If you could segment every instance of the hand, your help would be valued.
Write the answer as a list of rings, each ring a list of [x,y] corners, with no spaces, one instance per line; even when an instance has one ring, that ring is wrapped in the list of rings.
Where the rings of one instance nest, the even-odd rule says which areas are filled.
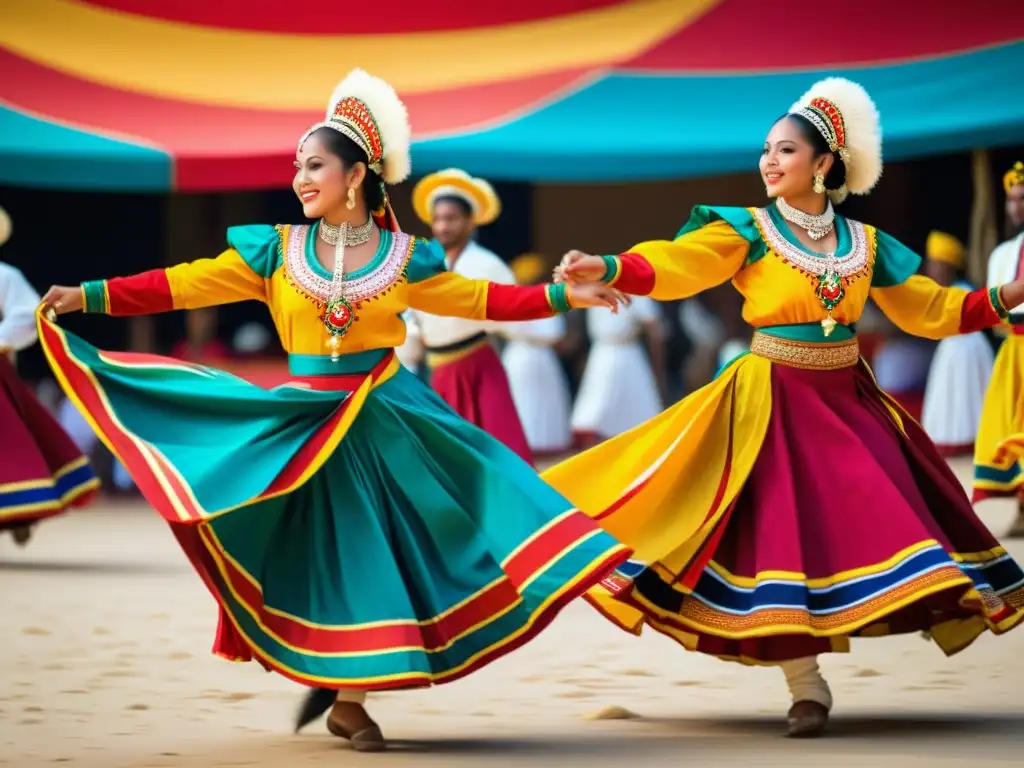
[[[572,250],[564,255],[559,265],[554,272],[554,282],[598,282],[605,276],[606,266],[604,260],[597,256],[590,255],[578,250]]]
[[[1024,280],[1018,280],[1011,283],[1005,284],[1000,288],[1000,299],[1011,313],[1024,303]]]
[[[614,313],[618,312],[619,305],[625,298],[621,293],[606,285],[598,282],[589,283],[571,283],[567,285],[567,297],[572,308],[607,307]]]
[[[52,286],[43,297],[42,304],[45,312],[52,310],[58,314],[79,311],[83,310],[83,299],[81,287]]]

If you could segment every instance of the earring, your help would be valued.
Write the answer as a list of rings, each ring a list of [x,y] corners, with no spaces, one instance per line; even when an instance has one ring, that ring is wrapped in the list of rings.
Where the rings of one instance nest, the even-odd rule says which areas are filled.
[[[816,173],[814,176],[813,192],[820,194],[826,191],[824,183],[824,174],[820,173]]]
[[[355,188],[349,187],[347,194],[347,199],[346,206],[348,210],[352,210],[356,207],[355,194]]]

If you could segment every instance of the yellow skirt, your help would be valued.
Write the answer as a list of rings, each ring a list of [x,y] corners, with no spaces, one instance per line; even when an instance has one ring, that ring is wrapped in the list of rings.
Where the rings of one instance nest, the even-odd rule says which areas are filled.
[[[1024,382],[1024,335],[1010,335],[1001,345],[997,355],[984,403],[975,446],[973,493],[974,503],[992,497],[1018,495],[1024,485],[1024,466],[1021,462],[1024,444]]]

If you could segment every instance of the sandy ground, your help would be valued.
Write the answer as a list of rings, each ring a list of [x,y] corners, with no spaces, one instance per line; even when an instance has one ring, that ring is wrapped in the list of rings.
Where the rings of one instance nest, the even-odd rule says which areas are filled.
[[[6,536],[0,539],[0,764],[24,768],[57,764],[102,768],[354,765],[423,766],[751,764],[839,766],[1021,764],[1024,731],[1024,630],[999,639],[987,636],[951,660],[917,636],[855,642],[852,654],[826,658],[823,665],[837,699],[832,737],[808,743],[780,738],[788,699],[778,670],[750,669],[684,652],[654,633],[637,640],[613,628],[583,603],[574,604],[532,644],[464,681],[430,690],[379,695],[370,705],[395,746],[385,755],[357,755],[317,724],[295,737],[289,727],[300,688],[253,665],[231,664],[207,654],[215,625],[214,605],[159,519],[140,505],[110,506],[56,520],[41,527],[28,549],[17,550]],[[1012,520],[1010,504],[990,503],[983,511],[986,522],[1000,534]],[[594,719],[596,714],[615,705],[641,716],[630,720]],[[1009,543],[1018,557],[1024,557],[1024,544]]]

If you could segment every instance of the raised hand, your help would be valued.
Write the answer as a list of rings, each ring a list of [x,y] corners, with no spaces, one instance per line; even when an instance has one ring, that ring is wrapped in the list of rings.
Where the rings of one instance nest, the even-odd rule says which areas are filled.
[[[587,283],[569,283],[567,287],[567,296],[572,308],[607,307],[614,313],[618,312],[620,302],[626,303],[622,294],[610,287],[600,282],[591,282]]]
[[[576,250],[571,250],[564,255],[559,265],[554,272],[554,282],[598,282],[605,275],[606,267],[604,260],[599,257]]]
[[[53,311],[60,314],[83,310],[83,299],[81,287],[57,286],[52,286],[46,293],[42,299],[42,306],[46,312]]]

